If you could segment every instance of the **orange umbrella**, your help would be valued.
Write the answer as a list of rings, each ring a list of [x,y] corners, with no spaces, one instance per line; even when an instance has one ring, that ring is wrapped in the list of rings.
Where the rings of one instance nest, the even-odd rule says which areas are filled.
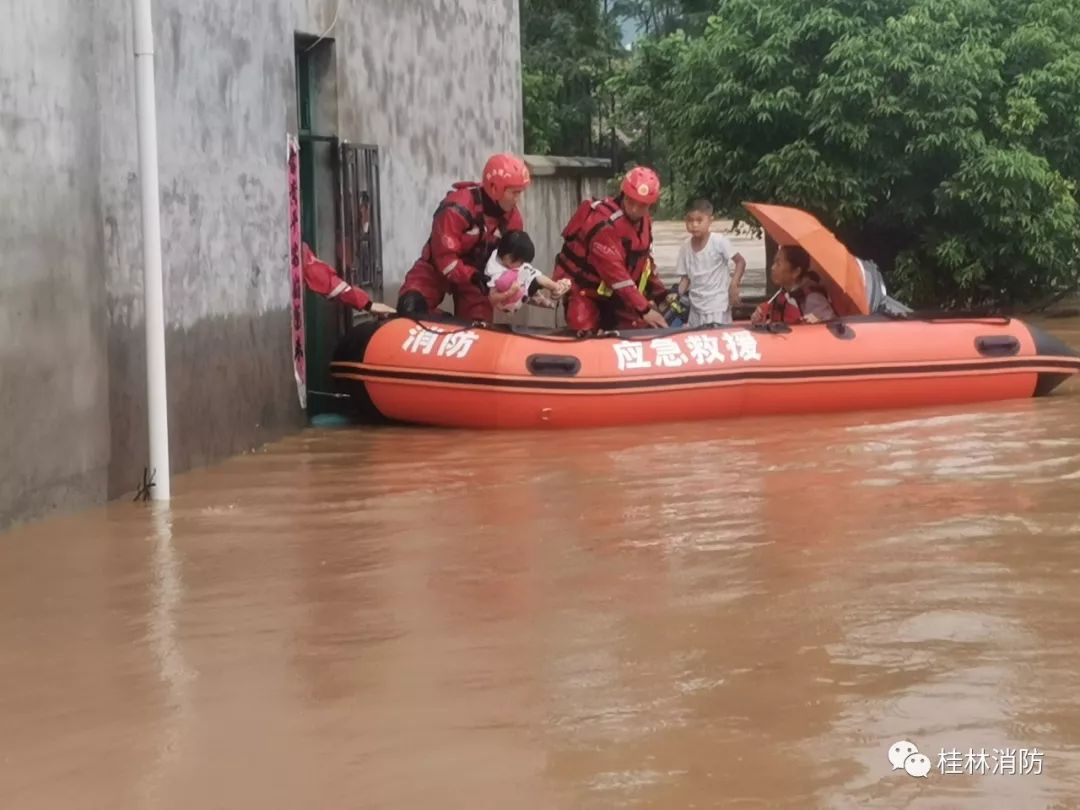
[[[772,239],[780,245],[798,245],[808,253],[828,286],[833,307],[839,315],[868,314],[869,308],[863,272],[859,262],[836,237],[811,214],[797,208],[759,203],[744,203],[745,208],[755,216]]]

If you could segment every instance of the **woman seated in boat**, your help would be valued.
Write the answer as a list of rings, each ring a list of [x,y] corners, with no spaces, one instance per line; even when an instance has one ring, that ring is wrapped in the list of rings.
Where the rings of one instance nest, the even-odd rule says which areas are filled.
[[[835,318],[836,314],[829,301],[827,290],[816,272],[810,269],[810,258],[806,251],[799,246],[787,245],[779,248],[770,270],[771,279],[780,289],[772,298],[757,307],[751,317],[751,324],[784,323],[790,324],[823,322]]]

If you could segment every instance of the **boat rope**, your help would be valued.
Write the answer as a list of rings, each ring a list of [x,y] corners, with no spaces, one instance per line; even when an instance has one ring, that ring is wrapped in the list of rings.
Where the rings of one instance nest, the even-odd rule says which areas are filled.
[[[521,335],[535,340],[560,343],[574,343],[606,338],[616,338],[633,342],[643,342],[674,333],[683,334],[733,327],[735,324],[705,324],[695,327],[682,327],[658,330],[640,330],[642,334],[625,334],[619,330],[598,330],[594,332],[586,330],[568,331],[562,335],[522,332],[519,327],[509,324],[496,324],[476,319],[466,324],[459,322],[452,328],[433,328],[424,323],[441,323],[438,319],[429,318],[422,320],[415,316],[398,314],[389,316],[393,319],[403,318],[411,321],[425,331],[443,334],[454,334],[476,329]],[[1012,320],[1009,316],[970,312],[925,312],[891,313],[880,313],[888,319],[908,321],[998,324],[1009,324]],[[778,323],[748,324],[742,328],[758,333],[787,334],[791,332],[790,325]],[[844,322],[841,317],[836,322]]]
[[[1012,320],[1011,316],[989,313],[983,313],[972,311],[943,312],[927,310],[902,313],[883,312],[879,314],[892,320],[910,321],[937,322],[976,323],[985,324],[1009,324]]]
[[[507,324],[493,324],[485,321],[477,320],[448,329],[433,328],[414,316],[406,315],[394,315],[391,319],[405,319],[411,321],[424,331],[442,334],[454,334],[477,329],[501,333],[507,332],[542,341],[561,343],[577,343],[603,338],[617,338],[628,341],[646,342],[660,336],[708,331],[718,328],[731,328],[734,324],[705,324],[695,327],[681,327],[666,329],[649,329],[638,330],[642,334],[626,334],[619,330],[599,330],[595,332],[580,330],[561,335],[536,334],[519,331],[519,327]],[[788,334],[791,330],[787,324],[766,323],[754,325],[747,324],[744,328],[751,331],[778,334]]]

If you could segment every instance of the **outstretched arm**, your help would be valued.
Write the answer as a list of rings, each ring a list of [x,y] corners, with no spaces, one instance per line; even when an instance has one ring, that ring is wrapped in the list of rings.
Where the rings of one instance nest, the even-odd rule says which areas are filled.
[[[730,285],[729,294],[729,304],[732,306],[738,305],[741,301],[741,284],[746,268],[746,262],[743,256],[739,253],[735,253],[732,257],[732,262],[735,267],[735,272]]]

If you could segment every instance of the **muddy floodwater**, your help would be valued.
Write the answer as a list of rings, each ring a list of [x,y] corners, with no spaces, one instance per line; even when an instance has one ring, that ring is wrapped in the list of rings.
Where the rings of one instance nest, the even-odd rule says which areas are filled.
[[[369,808],[373,810],[625,808],[1080,808],[1080,382],[1072,381],[1049,399],[916,411],[761,419],[566,433],[478,433],[407,428],[312,430],[221,465],[174,478],[169,510],[123,501],[76,516],[26,526],[0,535],[0,802],[4,810]],[[896,741],[911,742],[927,760],[929,773],[905,750],[895,770],[888,753]],[[1047,321],[1049,330],[1080,346],[1080,321]]]

